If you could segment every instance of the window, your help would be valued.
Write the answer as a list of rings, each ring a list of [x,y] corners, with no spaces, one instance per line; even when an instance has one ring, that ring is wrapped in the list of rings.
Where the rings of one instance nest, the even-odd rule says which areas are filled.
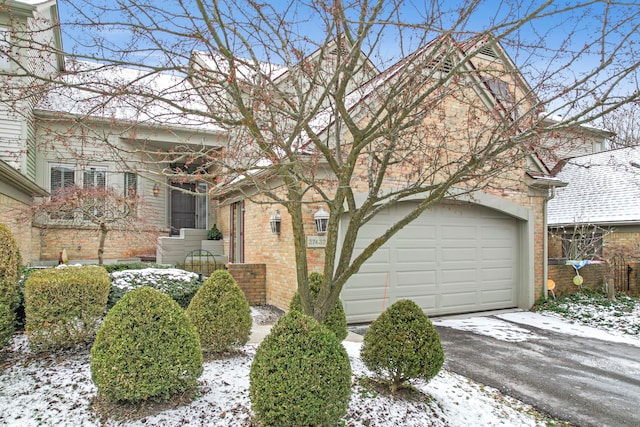
[[[3,27],[0,26],[0,70],[7,70],[11,68],[11,61],[10,57],[11,51],[11,47],[10,43],[11,39],[10,35],[11,35],[9,28]]]
[[[562,256],[567,259],[572,260],[588,260],[601,259],[603,254],[603,234],[599,232],[578,233],[567,232],[562,235]]]
[[[106,187],[106,171],[102,169],[94,168],[93,167],[88,169],[83,172],[83,187],[86,188],[93,187],[102,188]]]
[[[509,84],[501,80],[493,78],[488,78],[486,82],[492,92],[496,97],[503,105],[506,108],[512,107],[515,101],[513,96],[509,90]]]
[[[130,172],[124,172],[124,196],[135,196],[137,193],[137,174]]]
[[[50,180],[51,188],[51,194],[55,195],[65,188],[69,188],[75,186],[75,173],[73,167],[60,165],[51,166]]]

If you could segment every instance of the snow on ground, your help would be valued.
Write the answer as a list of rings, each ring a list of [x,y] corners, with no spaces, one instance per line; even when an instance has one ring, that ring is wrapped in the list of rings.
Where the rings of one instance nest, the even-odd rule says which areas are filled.
[[[206,362],[200,381],[201,395],[190,404],[167,410],[156,415],[124,422],[108,421],[100,422],[89,407],[98,392],[91,381],[88,352],[40,357],[29,354],[24,335],[16,335],[9,359],[3,362],[0,377],[0,425],[13,426],[182,426],[250,426],[249,372],[256,345],[246,345],[239,353],[224,359]],[[350,356],[355,383],[345,422],[346,426],[443,426],[544,426],[546,421],[530,407],[495,390],[444,370],[430,382],[418,381],[413,384],[423,393],[422,398],[411,399],[390,397],[377,392],[360,379],[370,375],[359,358],[361,344],[345,341],[344,345]]]
[[[527,341],[533,339],[547,339],[545,337],[538,335],[527,329],[521,328],[513,324],[491,317],[467,317],[469,318],[447,319],[432,320],[434,325],[453,328],[472,332],[478,334],[492,337],[499,340],[510,342],[518,342]]]
[[[601,340],[628,344],[640,347],[640,336],[627,334],[618,330],[602,329],[568,321],[557,315],[551,313],[546,314],[531,312],[515,312],[496,315],[499,318],[511,322],[531,326],[538,328],[576,336],[593,338]]]

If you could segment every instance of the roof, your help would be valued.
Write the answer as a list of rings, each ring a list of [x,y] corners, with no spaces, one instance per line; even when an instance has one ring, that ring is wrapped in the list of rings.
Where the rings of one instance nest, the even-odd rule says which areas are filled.
[[[66,68],[70,72],[62,76],[61,83],[51,88],[35,108],[42,111],[94,117],[99,119],[114,120],[157,126],[184,128],[202,131],[222,132],[226,131],[207,115],[207,107],[185,76],[162,73],[154,73],[137,69],[82,61],[67,61]],[[136,93],[147,94],[143,96]]]
[[[576,224],[621,224],[640,223],[640,146],[633,146],[569,159],[555,177],[569,183],[566,187],[557,189],[556,196],[548,202],[548,225],[553,226]]]
[[[49,193],[45,190],[30,180],[16,169],[4,161],[0,160],[0,180],[6,182],[18,190],[30,196],[47,196]]]

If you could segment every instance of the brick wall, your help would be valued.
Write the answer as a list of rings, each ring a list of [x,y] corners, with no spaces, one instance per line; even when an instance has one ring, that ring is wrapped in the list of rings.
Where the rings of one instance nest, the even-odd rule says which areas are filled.
[[[29,210],[29,206],[3,194],[0,194],[0,222],[5,224],[9,229],[17,242],[22,259],[22,264],[29,264],[30,262],[38,259],[39,255],[37,242],[34,242],[32,235],[31,215]]]
[[[98,256],[99,233],[96,227],[58,227],[50,226],[46,228],[39,228],[34,234],[39,243],[40,251],[40,261],[57,260],[61,251],[66,248],[69,260],[97,260]],[[125,259],[150,254],[155,254],[157,234],[153,232],[148,233],[114,230],[107,234],[105,245],[104,259]]]
[[[266,304],[266,264],[228,264],[228,270],[231,275],[236,281],[244,293],[250,305],[262,305]]]

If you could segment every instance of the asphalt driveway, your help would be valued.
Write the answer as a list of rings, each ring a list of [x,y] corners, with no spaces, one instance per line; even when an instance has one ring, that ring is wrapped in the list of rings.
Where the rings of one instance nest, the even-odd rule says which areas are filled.
[[[563,334],[518,324],[519,328],[526,328],[535,334],[548,338],[516,342],[508,342],[453,328],[437,326],[446,356],[445,367],[449,370],[498,389],[555,417],[579,426],[640,426],[640,347]]]

